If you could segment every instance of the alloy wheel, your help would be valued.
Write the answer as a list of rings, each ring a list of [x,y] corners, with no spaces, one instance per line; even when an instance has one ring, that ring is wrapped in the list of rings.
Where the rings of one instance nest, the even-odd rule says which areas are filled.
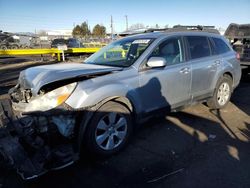
[[[98,123],[97,126],[95,134],[95,138],[97,145],[103,149],[104,150],[112,150],[118,147],[124,140],[126,136],[127,132],[127,126],[128,126],[126,118],[121,114],[115,112],[111,112],[101,118]]]
[[[226,104],[228,102],[230,95],[230,87],[228,83],[224,82],[220,85],[220,86],[217,93],[217,98],[218,104],[222,106]]]

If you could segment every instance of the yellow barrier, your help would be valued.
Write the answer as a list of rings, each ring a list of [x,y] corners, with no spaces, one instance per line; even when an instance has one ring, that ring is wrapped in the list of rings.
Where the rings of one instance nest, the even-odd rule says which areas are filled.
[[[86,48],[97,47],[103,47],[107,45],[107,43],[83,43],[83,44]]]
[[[45,54],[49,54],[60,53],[58,49],[12,49],[8,50],[0,50],[0,55],[34,55]]]
[[[59,62],[60,60],[60,55],[62,52],[62,50],[59,50],[55,48],[50,48],[52,49],[18,49],[4,50],[0,50],[0,55],[34,55],[51,54],[57,54],[58,60]],[[63,52],[65,53],[93,53],[97,52],[100,48],[71,48],[65,51]]]
[[[99,48],[71,48],[67,50],[66,49],[65,53],[94,53],[98,51],[99,50],[101,49]]]

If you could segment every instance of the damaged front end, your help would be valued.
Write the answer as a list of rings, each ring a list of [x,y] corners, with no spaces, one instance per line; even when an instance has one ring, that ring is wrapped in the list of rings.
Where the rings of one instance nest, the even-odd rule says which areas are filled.
[[[50,170],[59,169],[71,164],[79,158],[79,146],[81,141],[78,140],[82,134],[80,126],[75,126],[87,116],[82,110],[78,110],[67,105],[67,100],[76,89],[78,82],[104,75],[109,74],[114,71],[118,71],[123,69],[119,68],[84,64],[66,64],[62,65],[52,65],[33,67],[25,70],[21,72],[18,80],[18,84],[8,92],[11,99],[0,101],[0,165],[15,168],[24,180],[35,178],[45,173]]]
[[[18,85],[9,92],[11,100],[6,100],[0,101],[0,161],[1,159],[0,165],[6,167],[16,169],[23,179],[27,180],[35,178],[45,173],[50,170],[60,169],[69,165],[78,159],[78,155],[77,148],[74,141],[75,130],[76,126],[77,113],[67,106],[64,102],[74,89],[77,83],[73,83],[56,89],[53,88],[52,91],[41,90],[39,95],[33,97],[31,90],[23,89]]]

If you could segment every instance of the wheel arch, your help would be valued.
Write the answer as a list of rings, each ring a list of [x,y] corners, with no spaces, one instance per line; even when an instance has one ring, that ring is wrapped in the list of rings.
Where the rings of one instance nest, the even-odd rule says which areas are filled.
[[[232,81],[231,86],[230,85],[231,90],[230,95],[230,97],[233,91],[233,75],[230,71],[226,71],[222,73],[217,77],[217,81],[215,82],[215,86],[213,91],[213,95],[212,97],[208,99],[207,103],[208,107],[212,109],[216,109],[223,108],[225,105],[223,106],[218,106],[217,102],[213,102],[215,101],[214,96],[218,95],[216,94],[218,87],[219,89],[219,85],[222,81],[224,77],[224,79],[227,78],[228,80],[228,76]],[[225,103],[227,104],[229,102]],[[229,99],[230,101],[230,98]]]
[[[77,143],[77,148],[79,152],[80,154],[82,150],[82,146],[86,132],[88,126],[96,111],[102,106],[110,101],[117,102],[125,106],[131,113],[132,117],[132,121],[134,121],[136,118],[136,110],[131,100],[128,98],[124,96],[111,96],[113,97],[108,97],[99,102],[95,105],[89,108],[84,113],[83,111],[84,115],[81,121],[81,122],[78,123],[78,133],[77,138],[78,136]]]
[[[230,71],[225,71],[220,77],[221,80],[222,78],[228,76],[232,81],[232,86],[231,84],[232,90],[231,92],[233,92],[234,88],[233,85],[234,87],[234,77],[232,72]]]
[[[222,71],[217,74],[217,76],[215,76],[213,81],[212,84],[212,91],[214,92],[216,88],[218,83],[220,80],[221,79],[226,75],[230,77],[232,80],[232,84],[234,84],[234,77],[232,72],[228,70],[224,71]]]
[[[227,76],[226,75],[230,77],[232,80],[232,82],[234,82],[234,78],[232,73],[228,71],[224,73],[223,76]]]

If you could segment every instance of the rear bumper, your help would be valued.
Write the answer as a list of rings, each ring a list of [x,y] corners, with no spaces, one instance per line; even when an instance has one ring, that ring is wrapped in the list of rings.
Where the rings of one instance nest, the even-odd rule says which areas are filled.
[[[69,129],[70,125],[75,125],[75,122],[71,122],[75,119],[75,114],[71,111],[62,108],[53,110],[46,112],[36,112],[31,114],[23,115],[12,110],[11,103],[9,100],[0,101],[0,160],[0,165],[6,168],[14,168],[23,179],[28,180],[38,177],[50,170],[55,170],[63,168],[74,163],[74,161],[78,160],[78,153],[74,146],[73,131],[74,126]],[[65,121],[60,121],[61,118]]]

